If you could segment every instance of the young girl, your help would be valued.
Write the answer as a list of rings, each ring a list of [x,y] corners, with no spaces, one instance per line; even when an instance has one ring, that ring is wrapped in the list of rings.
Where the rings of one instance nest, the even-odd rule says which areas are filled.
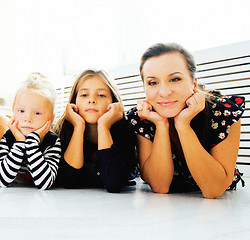
[[[33,182],[38,189],[47,189],[51,187],[55,180],[57,173],[58,166],[61,155],[61,147],[59,138],[49,131],[54,119],[54,106],[56,94],[54,90],[48,81],[46,81],[45,77],[38,73],[34,73],[29,76],[27,81],[19,88],[15,97],[13,107],[13,119],[8,123],[9,128],[1,140],[0,145],[0,186],[5,187],[13,183],[20,183],[25,184]]]
[[[128,128],[127,123],[123,117],[123,109],[117,89],[108,76],[104,71],[98,71],[89,69],[83,72],[78,76],[72,89],[68,105],[64,114],[55,127],[55,130],[61,138],[64,158],[60,167],[60,175],[58,178],[58,184],[68,188],[93,187],[104,187],[110,192],[118,192],[127,184],[129,180],[135,177],[135,138],[133,132]]]
[[[193,58],[187,51],[177,44],[157,44],[146,50],[141,59],[140,72],[144,85],[147,100],[139,100],[136,108],[130,110],[127,114],[127,118],[138,136],[139,146],[139,158],[142,178],[149,184],[154,192],[161,193],[195,191],[200,190],[205,198],[216,198],[225,192],[231,184],[231,190],[241,178],[239,172],[235,168],[240,139],[240,118],[244,110],[244,98],[235,96],[229,97],[220,97],[215,94],[209,94],[199,90],[195,76],[196,67]],[[233,182],[235,172],[237,180]]]

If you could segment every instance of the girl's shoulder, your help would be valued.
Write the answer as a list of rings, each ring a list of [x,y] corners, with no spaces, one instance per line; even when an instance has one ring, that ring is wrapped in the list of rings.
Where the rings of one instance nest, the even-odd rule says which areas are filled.
[[[210,127],[209,127],[211,135],[211,147],[215,146],[216,145],[222,141],[228,136],[229,130],[232,124],[238,121],[241,117],[244,111],[245,107],[245,98],[241,96],[237,96],[235,95],[233,96],[229,96],[219,97],[215,96],[211,97],[209,105]]]
[[[155,125],[151,122],[145,119],[138,116],[138,111],[136,107],[135,107],[131,109],[125,114],[125,120],[128,121],[128,122],[130,126],[133,130],[136,133],[152,141],[153,141],[155,133],[155,129],[156,129]]]

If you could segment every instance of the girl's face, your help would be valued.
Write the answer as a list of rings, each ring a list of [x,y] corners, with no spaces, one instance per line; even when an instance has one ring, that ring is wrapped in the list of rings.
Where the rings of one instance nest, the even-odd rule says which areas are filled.
[[[105,113],[107,112],[107,109],[108,105],[112,103],[112,98],[111,91],[107,85],[106,85],[102,79],[97,76],[95,76],[83,80],[80,84],[76,99],[76,106],[78,107],[80,116],[84,118],[87,123],[93,124],[97,123],[98,119]]]
[[[186,101],[193,93],[193,91],[197,84],[192,78],[189,71],[184,57],[179,53],[173,52],[175,53],[167,53],[160,56],[149,58],[145,63],[143,67],[143,77],[146,96],[147,100],[153,107],[155,111],[159,113],[162,117],[167,118],[175,117],[177,115],[186,107]]]
[[[52,123],[54,119],[53,109],[52,105],[48,99],[38,94],[28,90],[24,90],[17,93],[13,109],[13,113],[14,119],[18,121],[18,127],[24,136],[26,136],[32,132],[33,132],[40,128],[50,119]]]

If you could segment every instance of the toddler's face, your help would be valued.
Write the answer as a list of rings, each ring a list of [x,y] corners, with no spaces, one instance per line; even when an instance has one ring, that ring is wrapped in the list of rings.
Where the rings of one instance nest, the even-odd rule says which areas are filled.
[[[16,97],[14,105],[13,110],[14,119],[18,121],[18,127],[21,132],[26,136],[32,132],[33,132],[40,128],[49,120],[53,121],[54,118],[53,109],[52,105],[48,99],[36,93],[32,92],[28,90],[23,90],[18,93]]]

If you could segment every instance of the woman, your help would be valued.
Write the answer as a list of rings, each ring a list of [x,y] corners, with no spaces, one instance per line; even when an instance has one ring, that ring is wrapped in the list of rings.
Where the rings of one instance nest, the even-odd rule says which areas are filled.
[[[218,198],[233,182],[240,139],[240,118],[243,112],[244,104],[244,98],[238,97],[218,97],[217,94],[206,93],[198,88],[197,80],[195,76],[196,67],[192,56],[187,51],[177,44],[157,44],[146,50],[141,59],[140,72],[144,85],[147,100],[139,100],[136,108],[129,111],[127,117],[138,136],[139,148],[139,158],[142,178],[149,184],[154,192],[161,193],[195,191],[200,190],[205,198]],[[237,182],[241,175],[237,173]]]
[[[59,168],[59,172],[58,183],[64,187],[69,188],[96,187],[105,187],[108,192],[120,192],[123,187],[129,183],[127,182],[135,177],[135,169],[136,165],[135,158],[135,135],[130,129],[127,123],[123,117],[123,108],[118,91],[107,74],[102,70],[87,69],[78,76],[72,89],[68,104],[65,113],[58,123],[55,130],[59,135],[61,139],[64,157]]]

